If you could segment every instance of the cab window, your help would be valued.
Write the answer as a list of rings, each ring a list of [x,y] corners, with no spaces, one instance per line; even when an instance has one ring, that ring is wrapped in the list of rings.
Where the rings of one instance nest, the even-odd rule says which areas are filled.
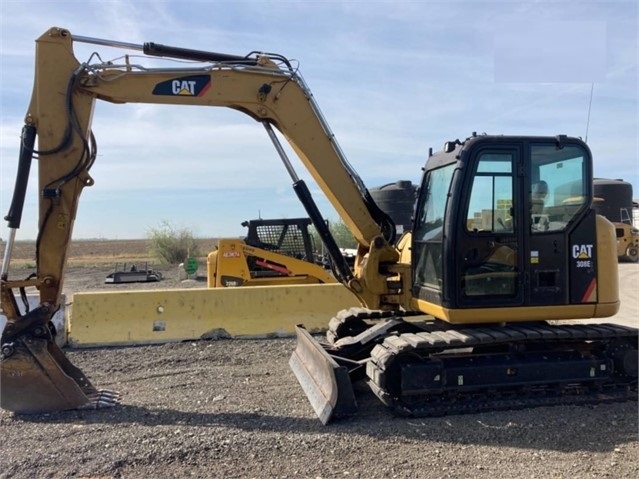
[[[514,232],[513,209],[513,196],[512,155],[491,153],[483,154],[480,158],[476,174],[473,181],[465,228],[470,232]]]
[[[576,145],[570,145],[559,149],[555,144],[531,145],[531,156],[530,218],[530,229],[533,234],[538,234],[563,230],[588,206],[590,189],[585,180],[588,176],[585,170],[586,160],[586,152],[580,147]]]
[[[414,281],[415,285],[427,286],[440,291],[443,279],[442,251],[443,232],[450,186],[456,165],[454,163],[429,172],[424,184],[424,194],[417,208],[417,215],[413,237],[413,251],[416,266],[414,274]]]

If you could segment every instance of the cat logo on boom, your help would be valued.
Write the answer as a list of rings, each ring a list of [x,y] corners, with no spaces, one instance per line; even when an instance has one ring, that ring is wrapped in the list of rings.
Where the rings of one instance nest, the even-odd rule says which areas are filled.
[[[177,96],[188,96],[199,97],[204,95],[211,85],[211,79],[210,75],[192,75],[164,81],[155,85],[152,94],[154,95]]]

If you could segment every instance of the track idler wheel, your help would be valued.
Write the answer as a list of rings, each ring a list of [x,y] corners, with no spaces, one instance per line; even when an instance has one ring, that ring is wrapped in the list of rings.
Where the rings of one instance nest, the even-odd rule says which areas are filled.
[[[634,344],[629,341],[619,340],[614,342],[609,346],[608,355],[612,358],[616,375],[632,378],[637,378],[639,374],[639,356],[636,343]]]

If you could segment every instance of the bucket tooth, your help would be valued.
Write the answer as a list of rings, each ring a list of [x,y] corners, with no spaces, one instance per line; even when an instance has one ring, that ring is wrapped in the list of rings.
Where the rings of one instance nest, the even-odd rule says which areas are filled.
[[[340,366],[324,349],[319,343],[314,340],[308,331],[301,326],[296,326],[297,343],[296,348],[289,360],[289,364],[322,424],[326,425],[332,419],[352,415],[357,411],[357,404],[347,366]]]

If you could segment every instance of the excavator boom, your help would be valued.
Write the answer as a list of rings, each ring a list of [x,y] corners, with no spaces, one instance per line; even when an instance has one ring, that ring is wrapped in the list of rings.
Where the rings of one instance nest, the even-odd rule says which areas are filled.
[[[59,307],[67,255],[80,195],[83,189],[94,185],[90,171],[96,158],[96,141],[90,129],[95,101],[224,107],[244,113],[263,125],[293,181],[293,187],[337,262],[340,279],[365,303],[381,307],[385,301],[398,301],[399,296],[389,289],[385,274],[380,274],[379,264],[396,262],[398,255],[390,243],[394,234],[393,221],[377,207],[357,175],[349,165],[304,80],[282,55],[257,53],[241,56],[171,47],[154,43],[139,45],[73,35],[66,29],[53,27],[36,40],[35,84],[25,119],[15,191],[7,219],[10,230],[0,278],[0,298],[7,325],[2,335],[1,377],[3,385],[0,402],[3,408],[18,412],[42,412],[105,404],[104,398],[116,398],[116,394],[107,391],[102,394],[80,372],[73,368],[52,340],[48,325],[50,318]],[[359,242],[360,260],[353,273],[347,266],[311,198],[305,183],[298,178],[274,130],[280,130]],[[9,266],[14,239],[19,228],[32,158],[38,156],[39,230],[36,245],[37,274],[25,280],[9,278]],[[103,62],[97,54],[81,64],[74,55],[73,46],[77,42],[141,51],[149,57],[168,57],[195,62],[180,68],[149,67],[131,63],[129,55],[122,63]],[[30,287],[38,288],[41,305],[32,311],[22,311],[16,302],[17,291]],[[407,289],[401,300],[409,305]]]

